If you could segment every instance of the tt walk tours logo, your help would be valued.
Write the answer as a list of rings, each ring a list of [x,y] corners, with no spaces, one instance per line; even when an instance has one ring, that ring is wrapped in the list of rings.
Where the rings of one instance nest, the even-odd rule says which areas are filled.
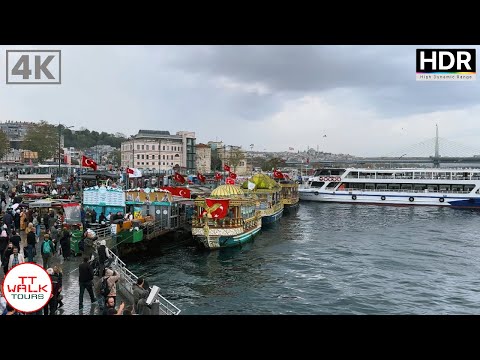
[[[416,81],[471,81],[476,80],[476,49],[416,49]]]
[[[6,300],[11,307],[20,312],[30,313],[35,312],[41,309],[47,304],[51,297],[52,293],[52,282],[50,277],[44,269],[38,265],[33,263],[22,263],[12,268],[6,275],[3,284],[2,291]]]

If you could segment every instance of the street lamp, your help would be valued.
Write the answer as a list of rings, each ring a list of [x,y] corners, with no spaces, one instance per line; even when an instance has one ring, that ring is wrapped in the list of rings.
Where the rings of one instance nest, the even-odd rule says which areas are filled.
[[[58,176],[61,177],[61,133],[62,127],[65,129],[69,129],[75,127],[73,126],[68,126],[68,127],[59,123],[58,126],[58,137],[59,135],[58,144]]]

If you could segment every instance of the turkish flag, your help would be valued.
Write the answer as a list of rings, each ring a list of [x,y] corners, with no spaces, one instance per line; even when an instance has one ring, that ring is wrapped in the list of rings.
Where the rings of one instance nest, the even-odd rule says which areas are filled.
[[[200,182],[204,183],[206,180],[205,176],[199,173],[197,173],[197,176]]]
[[[217,219],[221,219],[225,217],[227,215],[229,207],[229,199],[212,199],[206,198],[208,199],[205,199],[206,204],[209,209],[215,206],[217,209],[213,211],[210,212],[212,218]],[[207,214],[207,210],[202,211],[202,215]]]
[[[215,173],[215,177],[214,177],[217,181],[222,179],[222,175],[219,173]]]
[[[224,170],[228,172],[230,172],[230,168],[231,170],[230,166],[229,166],[225,164],[224,166]]]
[[[175,172],[174,176],[174,180],[178,182],[183,184],[184,182],[185,184],[185,178],[181,175],[179,173]]]
[[[161,189],[170,191],[171,194],[176,196],[180,196],[189,199],[191,194],[190,190],[182,187],[178,187],[163,186]]]
[[[229,176],[230,178],[235,179],[237,178],[237,175],[235,173],[231,172],[230,171]]]
[[[93,169],[95,172],[97,169],[97,164],[93,159],[89,158],[85,157],[87,156],[82,155],[82,161],[81,165],[85,167],[89,167]]]
[[[274,178],[279,179],[283,179],[284,177],[284,175],[282,174],[283,173],[277,170],[276,169],[273,173]]]
[[[229,184],[234,185],[235,184],[235,180],[233,178],[229,177],[227,177],[225,181],[226,184]]]
[[[128,168],[127,166],[126,171],[126,173],[129,174],[134,174],[134,169]]]

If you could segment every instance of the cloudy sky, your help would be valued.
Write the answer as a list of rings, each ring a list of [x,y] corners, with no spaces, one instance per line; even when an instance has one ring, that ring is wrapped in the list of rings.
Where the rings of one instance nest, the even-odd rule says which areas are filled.
[[[415,48],[473,48],[473,46],[362,46],[348,46],[52,46],[0,46],[0,65],[4,67],[5,49],[62,49],[62,85],[5,85],[5,71],[0,71],[0,120],[33,121],[46,120],[52,123],[114,133],[135,134],[140,129],[168,130],[172,133],[183,129],[196,132],[197,143],[219,139],[230,145],[240,145],[247,149],[254,143],[253,150],[286,151],[290,147],[304,151],[309,146],[324,151],[362,156],[378,156],[399,153],[415,144],[435,137],[435,124],[439,124],[440,136],[475,149],[480,149],[480,80],[460,82],[420,82],[415,79]]]

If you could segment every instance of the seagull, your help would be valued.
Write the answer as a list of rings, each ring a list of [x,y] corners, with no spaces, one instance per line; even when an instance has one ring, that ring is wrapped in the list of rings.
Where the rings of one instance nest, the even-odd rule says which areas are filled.
[[[323,135],[323,137],[327,137],[327,135]]]

